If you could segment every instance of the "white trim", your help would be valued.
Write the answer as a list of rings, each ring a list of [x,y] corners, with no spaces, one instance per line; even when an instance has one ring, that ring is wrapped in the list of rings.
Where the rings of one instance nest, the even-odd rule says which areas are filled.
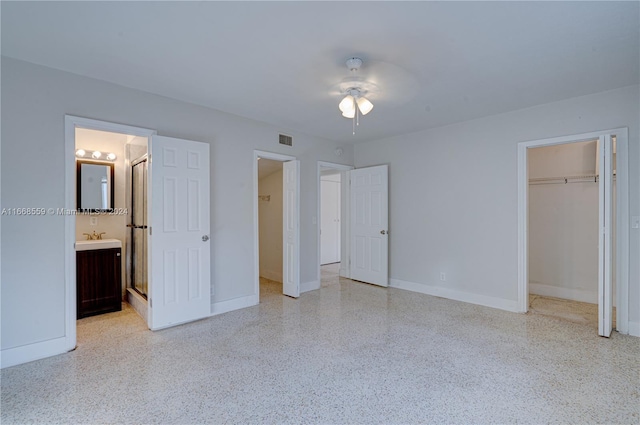
[[[300,291],[301,293],[320,289],[321,285],[321,281],[319,280],[314,280],[316,281],[303,282],[300,286]]]
[[[254,305],[259,303],[260,285],[259,245],[259,209],[258,198],[259,194],[258,185],[258,158],[262,158],[267,159],[284,162],[298,159],[294,156],[258,150],[253,150],[253,226],[254,232],[254,295],[248,296],[257,298]],[[296,206],[297,210],[298,224],[300,216],[300,201],[298,195],[298,201]],[[298,189],[300,186],[300,172],[297,176],[298,182]],[[211,310],[215,309],[215,303]],[[298,249],[300,249],[300,245],[298,242]],[[297,257],[299,262],[299,254]]]
[[[453,300],[504,310],[512,312],[519,312],[517,301],[493,297],[462,291],[436,286],[394,279],[389,279],[389,287],[400,289]]]
[[[75,176],[76,172],[75,159],[75,128],[82,128],[127,134],[135,136],[148,137],[158,133],[154,130],[69,115],[65,115],[65,168],[64,172],[65,180],[65,208],[69,210],[75,210],[76,190]],[[76,258],[74,249],[76,226],[76,215],[65,215],[64,245],[65,267],[65,335],[66,343],[63,349],[56,353],[49,352],[45,357],[75,349],[77,336],[76,331]],[[48,346],[42,350],[49,350]]]
[[[529,283],[529,291],[531,294],[549,297],[559,298],[593,304],[598,304],[598,291],[594,291],[572,288],[566,288],[545,284],[533,283]]]
[[[232,311],[249,307],[257,305],[259,302],[258,295],[251,295],[249,296],[241,297],[219,302],[212,304],[211,311],[211,316],[217,315]]]
[[[633,322],[629,321],[628,334],[636,337],[640,337],[640,322]]]
[[[614,302],[616,306],[616,329],[619,333],[626,334],[630,333],[631,322],[629,320],[629,266],[630,262],[629,223],[629,156],[628,129],[624,128],[617,133],[616,148],[616,231],[615,239],[617,261],[615,265],[616,269],[616,298]],[[623,192],[626,196],[620,196]],[[637,332],[635,336],[640,336]]]
[[[341,206],[340,210],[341,230],[341,264],[343,265],[348,262],[350,250],[350,240],[349,233],[350,225],[349,202],[342,202],[344,195],[350,196],[349,192],[344,193],[344,188],[349,188],[348,177],[348,171],[353,170],[354,166],[321,161],[317,161],[317,210],[316,215],[317,259],[317,281],[321,282],[321,237],[320,233],[321,221],[321,181],[322,173],[321,168],[329,168],[341,171],[341,179],[340,184],[341,190]],[[349,278],[349,266],[340,268],[339,276]],[[342,224],[344,224],[346,231],[342,234]],[[318,287],[313,289],[319,289],[319,282]]]
[[[630,324],[628,315],[629,303],[629,183],[628,156],[628,128],[620,128],[566,136],[522,142],[518,143],[518,153],[517,157],[518,173],[518,277],[517,285],[518,293],[517,305],[519,313],[528,311],[528,217],[528,180],[527,149],[536,147],[556,145],[597,139],[601,136],[615,134],[617,138],[616,191],[616,209],[617,213],[616,222],[616,286],[617,300],[616,317],[617,331],[624,334],[629,333]]]
[[[0,357],[0,368],[4,368],[13,366],[72,351],[75,347],[68,348],[69,336],[58,338],[17,347],[8,349],[2,350]]]

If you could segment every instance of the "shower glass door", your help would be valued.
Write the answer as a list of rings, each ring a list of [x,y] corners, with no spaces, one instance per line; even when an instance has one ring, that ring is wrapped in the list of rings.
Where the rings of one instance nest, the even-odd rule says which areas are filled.
[[[148,246],[147,233],[147,204],[146,200],[147,188],[147,159],[145,158],[136,162],[132,166],[132,221],[130,226],[132,233],[131,282],[134,289],[145,297],[147,296],[148,286],[147,253]]]

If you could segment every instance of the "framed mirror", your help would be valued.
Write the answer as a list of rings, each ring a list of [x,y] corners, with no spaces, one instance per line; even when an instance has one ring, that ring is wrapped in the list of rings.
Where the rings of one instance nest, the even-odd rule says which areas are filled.
[[[113,211],[114,205],[114,164],[94,161],[82,160],[77,160],[77,209],[81,211],[90,212],[106,212]]]

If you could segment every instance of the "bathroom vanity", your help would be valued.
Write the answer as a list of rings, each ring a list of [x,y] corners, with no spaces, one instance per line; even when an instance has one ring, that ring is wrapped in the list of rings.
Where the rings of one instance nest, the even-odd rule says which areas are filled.
[[[77,319],[100,314],[121,310],[122,296],[121,241],[114,239],[76,241],[76,275],[77,297]]]

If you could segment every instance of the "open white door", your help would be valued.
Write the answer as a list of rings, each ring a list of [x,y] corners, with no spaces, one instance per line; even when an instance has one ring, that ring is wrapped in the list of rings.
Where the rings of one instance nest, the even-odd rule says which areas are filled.
[[[300,248],[299,237],[299,219],[298,215],[299,207],[299,193],[300,191],[298,182],[299,168],[299,160],[293,160],[283,163],[283,294],[297,298],[300,293],[300,279],[299,252]]]
[[[599,221],[600,225],[599,234],[599,309],[598,332],[600,336],[609,337],[613,329],[612,314],[613,309],[612,272],[612,197],[613,182],[612,159],[612,139],[610,135],[599,137],[598,149],[599,159]]]
[[[351,224],[350,275],[351,279],[388,287],[388,165],[376,166],[349,171],[351,188],[351,205],[350,220]]]
[[[210,215],[209,144],[153,135],[149,145],[149,189],[150,239],[149,329],[156,330],[210,316],[210,253],[209,230]]]

